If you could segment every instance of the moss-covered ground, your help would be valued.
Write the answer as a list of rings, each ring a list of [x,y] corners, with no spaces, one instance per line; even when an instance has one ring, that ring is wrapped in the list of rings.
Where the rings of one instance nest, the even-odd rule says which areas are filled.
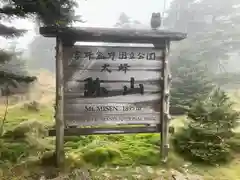
[[[240,180],[240,146],[237,145],[240,140],[240,135],[236,134],[235,138],[231,139],[235,153],[235,159],[229,164],[216,167],[208,167],[190,163],[185,161],[174,153],[171,148],[168,161],[165,165],[160,162],[159,151],[159,134],[137,134],[133,135],[111,135],[91,136],[65,137],[65,149],[67,161],[66,172],[73,168],[87,168],[91,170],[90,172],[93,179],[103,180],[128,179],[140,179],[145,180],[156,179],[162,174],[167,177],[167,172],[171,169],[175,169],[181,171],[189,171],[203,176],[208,180]],[[54,150],[54,138],[47,136],[47,130],[53,123],[53,107],[40,106],[38,110],[30,109],[25,105],[13,108],[10,108],[8,113],[6,122],[4,127],[5,131],[4,135],[0,140],[0,179],[3,180],[36,180],[39,175],[44,171],[51,169],[53,163],[52,154]],[[183,126],[185,122],[184,117],[176,117],[171,124],[177,128]],[[0,117],[3,113],[3,109],[1,109]]]

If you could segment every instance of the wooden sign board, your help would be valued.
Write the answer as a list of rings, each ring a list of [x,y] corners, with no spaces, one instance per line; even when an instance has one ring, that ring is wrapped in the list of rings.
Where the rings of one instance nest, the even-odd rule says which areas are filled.
[[[64,75],[64,118],[66,125],[71,126],[113,125],[126,124],[159,124],[160,119],[161,93],[162,50],[152,47],[140,47],[94,46],[75,46],[73,47],[64,47],[63,53],[64,59],[63,71]]]
[[[178,41],[186,38],[186,34],[164,30],[145,30],[110,28],[96,28],[82,27],[78,28],[68,27],[51,27],[40,27],[40,32],[44,37],[56,37],[56,128],[49,131],[49,135],[56,136],[56,163],[58,167],[64,167],[64,136],[88,135],[95,134],[150,133],[161,132],[161,153],[162,161],[166,163],[169,147],[168,141],[169,99],[169,79],[168,63],[165,57],[168,54],[171,41]],[[156,48],[149,47],[99,46],[71,46],[78,41],[83,42],[131,43],[146,44],[154,44]],[[110,127],[105,125],[117,125],[120,124],[154,124],[154,126],[120,126]],[[67,127],[63,124],[71,126],[88,126],[86,127]],[[96,127],[98,125],[103,127]]]

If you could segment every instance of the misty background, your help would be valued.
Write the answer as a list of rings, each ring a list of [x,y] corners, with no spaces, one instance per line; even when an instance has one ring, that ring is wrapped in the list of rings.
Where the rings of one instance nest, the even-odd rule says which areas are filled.
[[[166,4],[164,8],[164,1],[150,0],[152,1],[143,1],[140,3],[136,0],[127,1],[107,0],[100,1],[88,0],[78,0],[79,7],[76,10],[76,14],[81,16],[85,23],[74,23],[74,26],[99,27],[113,27],[142,29],[143,28],[150,28],[150,20],[152,12],[161,12],[165,17],[163,26],[167,29],[188,33],[188,38],[183,42],[173,47],[172,53],[173,59],[177,59],[181,53],[181,57],[193,55],[204,56],[201,60],[211,56],[214,62],[221,61],[221,63],[217,63],[219,67],[217,71],[232,72],[238,72],[240,68],[238,65],[238,49],[234,48],[238,45],[239,39],[238,33],[240,17],[240,11],[238,1],[232,1],[220,2],[215,0],[207,1],[205,0],[201,1],[185,0],[187,1],[174,0],[176,1],[168,0],[165,1]],[[34,69],[43,68],[55,72],[54,61],[54,50],[55,42],[54,38],[45,38],[39,35],[39,25],[34,19],[17,19],[10,22],[4,21],[7,25],[29,30],[24,36],[18,38],[10,39],[1,38],[0,47],[22,52],[22,56],[26,59],[29,67]]]
[[[173,31],[188,33],[188,37],[184,40],[180,42],[172,43],[169,60],[171,65],[171,72],[173,76],[172,95],[172,101],[180,102],[179,98],[186,95],[195,97],[198,91],[202,91],[203,94],[207,92],[206,83],[215,84],[225,89],[238,89],[240,81],[239,75],[240,71],[239,61],[240,31],[240,3],[236,0],[226,1],[222,2],[215,0],[173,0],[159,1],[155,0],[143,1],[140,3],[136,0],[127,1],[107,0],[98,1],[90,0],[78,0],[79,7],[75,9],[75,13],[83,22],[75,22],[72,26],[79,27],[114,27],[121,28],[150,29],[150,21],[152,12],[161,12],[162,16],[162,25],[161,29],[167,29]],[[38,76],[41,71],[48,72],[42,78],[45,82],[51,78],[50,82],[44,85],[54,84],[55,64],[55,38],[45,38],[39,34],[40,23],[33,17],[22,19],[15,19],[11,21],[1,20],[5,25],[21,28],[28,30],[24,35],[17,38],[7,38],[1,37],[0,47],[5,50],[9,50],[17,54],[17,58],[0,66],[2,70],[11,72],[19,70],[23,72],[34,72]]]
[[[121,1],[115,0],[105,0],[101,1],[87,0],[89,1],[81,0],[77,0],[80,8],[75,8],[76,15],[81,15],[85,23],[74,23],[74,26],[95,27],[114,27],[116,24],[121,14],[124,13],[130,18],[132,22],[139,22],[139,26],[133,28],[150,28],[150,20],[152,12],[162,12],[164,8],[164,1],[160,2],[156,0],[146,1],[142,1],[139,5],[139,1],[135,0],[131,0],[130,2],[126,0]],[[13,49],[18,51],[22,51],[25,58],[33,59],[37,57],[36,62],[39,59],[51,58],[50,62],[53,60],[54,52],[52,48],[56,41],[52,38],[46,38],[42,37],[39,33],[39,23],[34,20],[30,18],[28,19],[15,19],[11,22],[5,21],[0,21],[4,23],[4,24],[18,28],[23,28],[29,31],[21,37],[9,40],[1,37],[0,40],[0,47],[3,48]],[[167,0],[168,5],[172,0]],[[40,53],[35,54],[36,50]],[[52,70],[53,70],[53,67],[48,67]],[[45,69],[45,66],[41,67]],[[44,49],[40,51],[39,49]],[[51,57],[48,56],[51,54]],[[51,49],[48,48],[51,47]]]

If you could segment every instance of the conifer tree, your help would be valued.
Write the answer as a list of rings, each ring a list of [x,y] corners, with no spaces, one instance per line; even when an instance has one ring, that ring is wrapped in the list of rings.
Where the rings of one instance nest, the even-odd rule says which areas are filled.
[[[170,110],[171,114],[175,115],[179,115],[185,113],[186,111],[190,106],[192,102],[193,102],[200,97],[206,97],[212,90],[214,86],[212,82],[207,78],[207,74],[204,70],[204,67],[200,65],[202,64],[197,64],[193,61],[185,59],[180,58],[177,62],[172,62],[171,69],[173,78],[171,92],[170,104],[171,102]]]
[[[60,26],[65,26],[72,22],[75,18],[73,8],[78,4],[73,0],[64,0],[60,1],[56,0],[4,0],[2,5],[0,9],[0,14],[1,20],[13,18],[27,18],[31,16],[35,18],[40,21],[43,25]],[[8,52],[4,50],[0,50],[0,87],[5,87],[9,85],[9,83],[16,86],[18,82],[22,81],[28,83],[34,81],[37,77],[31,77],[26,74],[22,75],[18,73],[14,72],[14,68],[7,72],[5,67],[6,63],[14,59],[16,61],[18,59],[14,53]],[[9,27],[0,22],[0,36],[8,38],[13,37],[17,37],[23,35],[26,31],[26,30],[13,27]],[[20,70],[23,67],[19,67]]]
[[[231,155],[231,151],[227,140],[232,137],[233,137],[234,133],[233,131],[237,126],[239,116],[239,112],[233,109],[233,105],[226,93],[219,89],[215,89],[208,97],[199,97],[196,101],[191,104],[191,107],[188,111],[188,116],[189,122],[188,126],[184,128],[175,136],[174,141],[175,149],[186,157],[193,160],[202,161],[206,163],[215,164],[226,161],[230,160]]]

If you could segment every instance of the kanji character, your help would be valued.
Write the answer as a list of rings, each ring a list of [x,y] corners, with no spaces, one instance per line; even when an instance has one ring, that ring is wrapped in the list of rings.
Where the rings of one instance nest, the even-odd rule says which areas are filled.
[[[76,59],[76,60],[80,58],[81,54],[81,52],[77,50],[74,54],[74,59]]]
[[[91,59],[93,55],[94,54],[90,51],[88,52],[84,52],[84,58],[89,58],[90,61]]]
[[[73,57],[69,60],[68,65],[71,65],[75,63],[81,56],[81,52],[80,51],[76,51],[73,55]]]
[[[99,51],[95,54],[97,55],[96,59],[105,59],[105,57],[102,52],[99,52]]]
[[[126,74],[126,72],[130,66],[126,63],[124,64],[120,64],[118,68],[118,71],[124,71]]]
[[[134,51],[133,53],[132,51],[129,55],[129,59],[135,59]]]
[[[113,60],[115,59],[115,52],[109,52],[108,54],[110,59]]]
[[[119,59],[127,59],[127,52],[119,52]]]
[[[139,54],[138,52],[138,59],[144,59],[145,58],[145,54],[140,52]]]
[[[110,73],[113,71],[109,69],[110,65],[108,64],[104,64],[102,67],[101,72],[106,71]]]
[[[156,59],[156,55],[155,52],[150,52],[152,53],[148,53],[147,56],[147,60],[155,60]]]

